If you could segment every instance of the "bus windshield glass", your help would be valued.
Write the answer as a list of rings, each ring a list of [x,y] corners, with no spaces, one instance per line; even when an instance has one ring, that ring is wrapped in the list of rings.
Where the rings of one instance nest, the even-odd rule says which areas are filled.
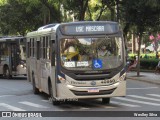
[[[101,37],[99,38],[82,38],[66,39],[62,39],[60,42],[60,47],[61,63],[62,67],[63,67],[69,70],[103,70],[116,68],[122,65],[123,61],[122,48],[122,38],[120,37]]]

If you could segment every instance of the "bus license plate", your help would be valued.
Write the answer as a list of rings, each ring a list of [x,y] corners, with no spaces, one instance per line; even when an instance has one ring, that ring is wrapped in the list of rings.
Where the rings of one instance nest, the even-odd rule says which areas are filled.
[[[99,89],[95,88],[90,88],[92,89],[88,89],[89,94],[90,93],[99,92]]]

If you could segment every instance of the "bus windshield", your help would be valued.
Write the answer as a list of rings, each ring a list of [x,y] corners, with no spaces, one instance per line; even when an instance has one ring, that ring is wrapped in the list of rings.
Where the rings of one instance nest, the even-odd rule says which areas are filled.
[[[120,37],[103,37],[98,38],[82,38],[66,39],[62,39],[60,42],[60,48],[61,62],[61,66],[69,70],[102,70],[111,69],[119,67],[123,63],[122,46],[122,38]]]

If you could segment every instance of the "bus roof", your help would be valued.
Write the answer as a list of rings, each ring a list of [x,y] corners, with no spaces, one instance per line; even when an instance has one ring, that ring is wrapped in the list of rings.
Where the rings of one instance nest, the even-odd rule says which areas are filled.
[[[56,23],[52,23],[54,24],[49,24],[41,27],[37,29],[40,30],[41,30],[49,28],[56,28],[54,27],[58,24]]]
[[[73,22],[61,23],[61,25],[70,24],[86,24],[93,23],[91,24],[99,23],[106,24],[110,24],[115,23],[113,24],[118,24],[118,22],[112,21],[75,21],[77,22]]]
[[[0,38],[0,42],[13,41],[14,41],[24,38],[23,36],[3,36],[1,37]]]
[[[30,36],[40,35],[49,33],[55,31],[56,31],[57,27],[58,29],[59,24],[57,23],[55,24],[50,24],[43,26],[37,29],[39,30],[35,31],[34,31],[27,33],[27,37]]]
[[[54,32],[58,29],[56,28],[60,28],[61,33],[65,35],[83,35],[92,34],[90,35],[99,34],[113,34],[118,33],[120,29],[119,28],[118,22],[108,21],[77,21],[79,22],[75,22],[61,23],[62,24],[56,23],[50,24],[43,26],[39,28],[35,31],[34,31],[27,33],[26,37],[32,37],[32,36],[48,34],[49,33]]]

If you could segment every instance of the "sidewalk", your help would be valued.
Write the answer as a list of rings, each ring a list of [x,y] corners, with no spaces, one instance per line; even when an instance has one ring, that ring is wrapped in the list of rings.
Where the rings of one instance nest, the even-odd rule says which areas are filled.
[[[140,76],[138,78],[137,76],[137,72],[133,71],[127,73],[127,78],[130,79],[135,80],[142,81],[146,82],[160,85],[160,74],[157,74],[149,72],[140,72]]]

